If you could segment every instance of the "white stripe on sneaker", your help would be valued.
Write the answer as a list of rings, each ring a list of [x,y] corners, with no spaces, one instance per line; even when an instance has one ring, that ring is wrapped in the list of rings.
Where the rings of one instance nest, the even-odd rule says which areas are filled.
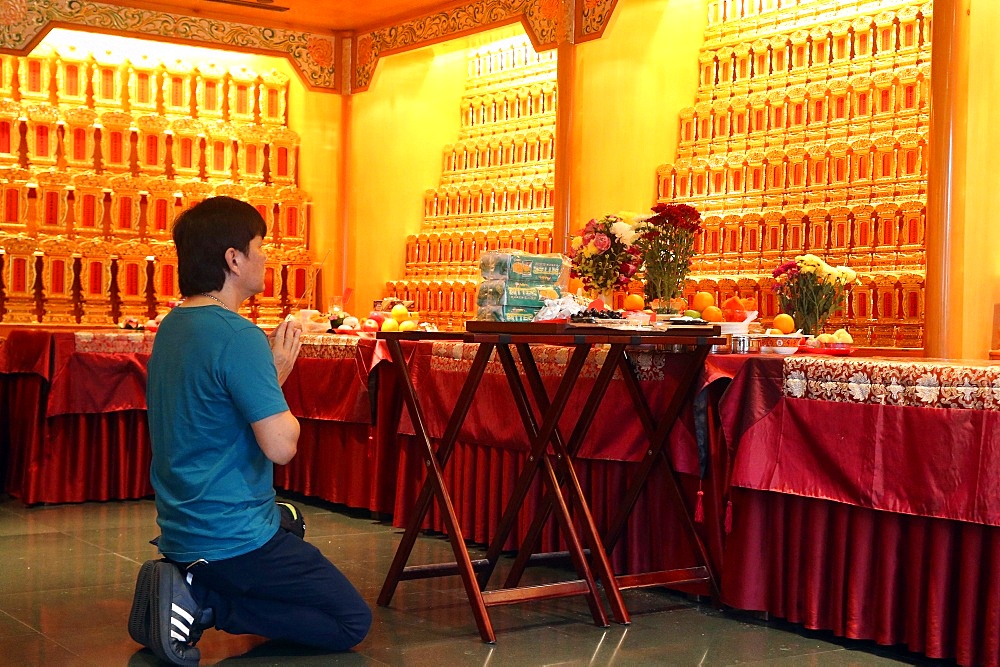
[[[181,635],[177,632],[172,629],[171,632],[171,638],[180,642],[185,643],[187,642],[187,638]]]
[[[193,624],[195,619],[192,615],[176,603],[172,603],[172,609],[173,613],[179,615],[186,620],[189,625]]]

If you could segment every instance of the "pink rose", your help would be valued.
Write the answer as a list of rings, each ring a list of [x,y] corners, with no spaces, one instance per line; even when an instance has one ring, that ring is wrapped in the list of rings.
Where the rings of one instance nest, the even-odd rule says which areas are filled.
[[[603,252],[609,249],[611,245],[611,240],[606,234],[602,233],[597,233],[594,237],[593,241],[599,252]]]

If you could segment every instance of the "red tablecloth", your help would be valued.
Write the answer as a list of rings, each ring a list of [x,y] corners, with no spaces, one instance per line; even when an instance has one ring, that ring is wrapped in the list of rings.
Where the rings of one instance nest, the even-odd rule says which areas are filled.
[[[804,357],[783,362],[782,393],[778,401],[761,406],[761,418],[735,437],[738,447],[732,479],[733,486],[832,500],[879,510],[1000,526],[1000,366],[957,365],[931,361],[870,360],[833,360]]]
[[[0,350],[0,375],[3,379],[2,414],[8,417],[5,489],[28,504],[135,498],[152,495],[148,474],[150,454],[145,411],[146,368],[154,335],[141,332],[51,332],[39,329],[13,330]],[[290,465],[276,467],[276,484],[282,488],[381,512],[392,511],[394,459],[372,452],[371,415],[365,377],[370,360],[361,360],[358,355],[374,353],[371,347],[359,347],[358,337],[332,336],[308,336],[301,357],[283,388],[290,407],[303,426],[298,455]]]
[[[995,394],[997,367],[904,360],[828,360],[796,356],[786,360],[750,359],[719,402],[719,412],[730,449],[735,455],[732,474],[733,530],[726,541],[722,601],[737,608],[759,610],[817,629],[827,629],[844,636],[906,646],[911,650],[964,663],[998,665],[1000,654],[1000,530],[996,526],[998,508]]]
[[[454,341],[419,342],[411,348],[410,374],[419,395],[433,397],[423,405],[429,431],[435,437],[441,437],[478,346]],[[495,353],[487,368],[459,437],[462,442],[527,451],[528,444],[499,361]],[[576,458],[617,461],[640,461],[648,442],[618,371],[601,404],[602,418],[595,420]],[[649,403],[655,411],[673,392],[676,385],[673,370],[676,363],[669,352],[639,350],[630,353]],[[559,426],[564,434],[572,432],[607,350],[599,345],[589,355],[575,390],[567,404]],[[694,445],[693,424],[688,414],[673,430],[670,440],[672,461],[679,472],[700,474],[698,451]],[[540,345],[534,347],[535,358],[544,382],[551,395],[559,383],[569,356],[568,348]],[[732,377],[746,357],[711,356],[698,383],[699,391],[713,381]],[[403,412],[402,431],[411,436],[414,432],[408,413]]]

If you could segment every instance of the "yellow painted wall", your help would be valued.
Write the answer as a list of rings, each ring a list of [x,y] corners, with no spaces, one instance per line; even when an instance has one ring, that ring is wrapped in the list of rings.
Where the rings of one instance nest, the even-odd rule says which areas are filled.
[[[656,167],[675,159],[678,137],[678,110],[694,105],[698,83],[698,57],[707,21],[706,0],[620,0],[603,38],[576,46],[576,76],[573,138],[576,154],[572,167],[571,230],[581,227],[588,219],[625,210],[645,213],[656,200]]]
[[[967,170],[966,183],[955,185],[966,189],[965,249],[965,271],[952,271],[952,279],[962,280],[964,309],[959,312],[948,312],[948,316],[963,319],[962,356],[966,358],[986,358],[986,352],[996,340],[994,310],[1000,303],[1000,202],[996,164],[996,150],[1000,143],[1000,110],[989,92],[1000,89],[1000,60],[996,55],[996,37],[994,28],[1000,21],[1000,4],[994,0],[971,0]]]
[[[347,177],[349,233],[347,243],[347,284],[355,289],[354,295],[346,307],[349,312],[367,314],[373,300],[383,297],[386,281],[400,279],[403,274],[406,236],[420,231],[425,190],[439,186],[442,167],[442,148],[457,141],[460,121],[460,100],[466,76],[464,41],[460,44],[451,43],[420,49],[380,59],[370,89],[352,97],[349,164]]]
[[[442,172],[444,147],[458,141],[461,123],[460,103],[467,77],[467,49],[523,31],[518,27],[506,27],[482,34],[383,58],[379,62],[371,85],[367,91],[351,96],[351,110],[349,164],[346,189],[348,194],[347,285],[354,288],[355,293],[347,307],[350,312],[368,312],[373,300],[384,296],[386,281],[401,279],[404,271],[406,235],[419,233],[422,220],[425,191],[439,187]]]
[[[301,137],[299,160],[299,187],[310,197],[310,247],[317,262],[322,263],[313,303],[315,308],[326,309],[329,304],[329,296],[341,294],[343,290],[344,248],[344,230],[341,212],[343,205],[341,135],[343,131],[342,114],[342,96],[334,94],[309,91],[297,81],[290,86],[289,101],[289,124]]]

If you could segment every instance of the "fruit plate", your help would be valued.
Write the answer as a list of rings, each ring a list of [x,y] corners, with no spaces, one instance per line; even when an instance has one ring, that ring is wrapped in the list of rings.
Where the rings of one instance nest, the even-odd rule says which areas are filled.
[[[826,344],[818,346],[811,346],[803,345],[799,347],[799,352],[811,354],[834,356],[848,356],[854,353],[855,349],[851,344],[835,343],[833,344]]]

